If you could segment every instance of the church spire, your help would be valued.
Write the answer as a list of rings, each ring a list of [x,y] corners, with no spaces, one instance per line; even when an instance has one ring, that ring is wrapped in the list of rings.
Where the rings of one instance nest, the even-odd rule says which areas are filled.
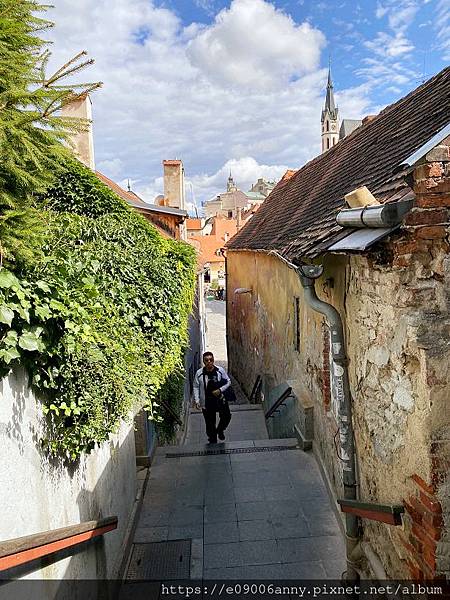
[[[227,192],[237,191],[235,190],[237,189],[233,178],[232,175],[231,168],[227,184]]]
[[[336,107],[334,97],[333,85],[331,75],[331,65],[329,66],[328,75],[327,90],[325,106],[325,111],[329,111],[332,115],[336,111]]]
[[[330,60],[328,71],[328,76],[324,109],[323,108],[321,117],[322,133],[322,153],[336,144],[339,140],[339,125],[338,108],[335,103],[333,83],[331,73],[331,62]]]

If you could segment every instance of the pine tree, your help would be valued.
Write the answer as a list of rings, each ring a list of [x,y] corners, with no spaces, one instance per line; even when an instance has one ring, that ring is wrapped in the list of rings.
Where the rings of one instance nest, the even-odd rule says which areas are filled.
[[[47,42],[39,37],[40,33],[52,27],[52,23],[39,16],[47,8],[34,0],[0,0],[0,261],[18,261],[30,259],[39,248],[42,226],[41,217],[35,207],[36,198],[49,186],[70,156],[64,143],[74,130],[80,130],[88,125],[83,120],[64,118],[57,115],[62,105],[73,97],[96,89],[101,83],[74,85],[65,85],[60,82],[94,62],[85,58],[86,52],[80,53],[49,77],[45,74],[50,54]]]

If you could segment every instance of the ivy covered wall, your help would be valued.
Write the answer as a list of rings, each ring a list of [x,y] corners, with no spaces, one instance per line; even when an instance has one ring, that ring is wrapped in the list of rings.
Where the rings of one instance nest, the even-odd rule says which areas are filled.
[[[5,376],[17,362],[26,368],[33,389],[43,403],[49,421],[48,434],[42,441],[51,453],[62,453],[73,459],[107,439],[134,407],[145,406],[154,418],[158,415],[152,401],[167,379],[181,365],[183,348],[187,345],[187,324],[194,293],[196,260],[193,248],[186,244],[162,238],[153,226],[99,181],[95,174],[74,159],[41,200],[41,215],[47,224],[41,255],[34,260],[13,269],[1,268],[0,275],[0,374]]]

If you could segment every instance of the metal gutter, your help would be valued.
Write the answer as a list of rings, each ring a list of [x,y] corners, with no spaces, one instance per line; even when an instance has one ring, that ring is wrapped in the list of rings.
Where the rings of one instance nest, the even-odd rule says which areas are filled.
[[[417,150],[407,158],[403,162],[399,164],[395,171],[399,171],[405,168],[411,167],[415,164],[421,159],[432,149],[446,138],[450,133],[450,123],[449,123],[429,140],[429,141],[424,144]]]
[[[184,217],[186,218],[189,216],[187,211],[179,209],[169,207],[165,207],[154,205],[149,203],[145,206],[136,202],[136,203],[130,200],[127,200],[128,203],[135,208],[141,210],[145,212],[150,212],[154,213],[171,215]]]

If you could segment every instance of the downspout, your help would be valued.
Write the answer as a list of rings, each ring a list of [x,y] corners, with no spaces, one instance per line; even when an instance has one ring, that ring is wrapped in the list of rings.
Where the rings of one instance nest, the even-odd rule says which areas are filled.
[[[313,310],[325,316],[329,324],[331,336],[331,348],[334,371],[333,376],[336,383],[339,406],[339,417],[340,457],[343,467],[344,499],[356,499],[356,467],[352,418],[352,407],[349,383],[344,334],[341,316],[334,306],[318,298],[315,289],[315,280],[322,275],[324,267],[316,265],[307,265],[298,266],[291,263],[276,252],[270,252],[275,255],[296,272],[303,288],[305,300]],[[345,513],[346,555],[347,565],[346,578],[351,581],[358,581],[358,574],[355,563],[355,557],[358,553],[358,521],[356,515]]]
[[[355,456],[352,419],[352,408],[348,374],[347,361],[343,328],[341,316],[334,306],[317,298],[315,287],[315,279],[321,276],[324,267],[312,265],[296,268],[304,291],[304,296],[307,303],[313,310],[322,314],[326,317],[330,328],[331,338],[331,348],[334,373],[333,375],[336,385],[339,404],[339,427],[340,449],[343,472],[344,499],[356,499],[356,479]],[[358,542],[358,523],[356,515],[345,513],[346,529],[347,579],[353,580],[359,579],[351,556]]]

